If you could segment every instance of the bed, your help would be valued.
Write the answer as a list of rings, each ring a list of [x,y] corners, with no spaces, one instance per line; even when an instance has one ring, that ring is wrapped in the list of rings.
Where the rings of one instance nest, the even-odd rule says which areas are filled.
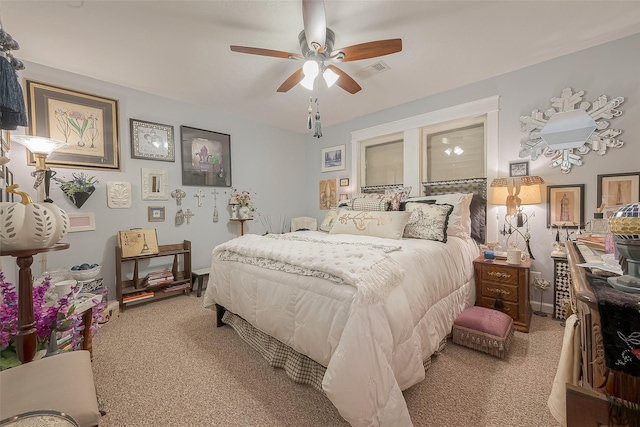
[[[203,305],[216,308],[219,324],[228,323],[274,366],[283,367],[294,380],[307,383],[324,392],[345,419],[353,425],[403,426],[412,424],[402,391],[425,379],[425,368],[450,333],[455,318],[466,307],[474,304],[475,298],[472,262],[480,252],[470,229],[461,237],[456,237],[455,226],[471,224],[471,193],[456,211],[452,203],[439,203],[464,194],[448,195],[454,182],[441,187],[425,184],[425,196],[403,201],[403,211],[340,210],[330,231],[301,231],[279,235],[245,235],[220,245],[213,250],[210,277]],[[407,238],[402,235],[415,215],[409,208],[436,213],[429,221],[443,221],[451,232],[443,238],[441,233],[428,234],[429,238]],[[486,201],[486,181],[480,180],[471,186],[478,199]],[[363,225],[362,218],[367,218],[366,224],[384,224],[380,231]],[[364,200],[368,206],[378,203]]]

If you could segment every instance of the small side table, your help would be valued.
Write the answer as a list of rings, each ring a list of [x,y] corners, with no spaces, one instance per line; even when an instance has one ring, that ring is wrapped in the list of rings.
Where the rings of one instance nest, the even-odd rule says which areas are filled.
[[[244,224],[246,221],[250,221],[254,219],[252,218],[231,218],[231,221],[239,222],[241,226],[241,236],[245,235],[244,234]]]
[[[201,295],[203,283],[203,280],[206,276],[208,279],[210,271],[210,268],[203,268],[201,269],[193,270],[191,274],[192,274],[192,287],[196,280],[198,281],[198,285],[197,290],[196,297],[200,297]]]
[[[485,260],[482,255],[474,261],[474,266],[476,289],[476,305],[501,311],[512,317],[515,329],[522,332],[529,332],[532,310],[529,299],[529,280],[531,260],[527,259],[520,264],[507,264],[505,260]]]

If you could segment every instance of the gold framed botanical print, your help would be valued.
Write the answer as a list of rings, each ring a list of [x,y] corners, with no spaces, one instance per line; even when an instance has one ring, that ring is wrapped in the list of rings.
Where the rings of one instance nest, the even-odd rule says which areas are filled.
[[[119,111],[119,100],[78,91],[31,80],[25,78],[25,83],[30,134],[67,142],[69,147],[58,149],[47,157],[47,164],[51,166],[87,169],[105,169],[120,170]],[[28,162],[31,166],[36,164],[33,154],[28,152]]]

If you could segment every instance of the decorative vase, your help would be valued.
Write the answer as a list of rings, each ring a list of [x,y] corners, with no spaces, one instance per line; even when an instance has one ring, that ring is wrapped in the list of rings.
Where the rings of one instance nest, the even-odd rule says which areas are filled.
[[[46,357],[53,355],[54,355],[60,352],[57,342],[56,334],[55,330],[50,333],[49,341],[46,353]]]
[[[72,203],[78,208],[78,209],[82,207],[95,190],[95,187],[91,186],[86,192],[80,192],[74,193],[73,198],[71,198]]]
[[[239,215],[241,219],[246,219],[250,217],[250,208],[247,206],[243,206],[239,208]]]
[[[238,219],[238,205],[236,204],[231,204],[231,219]]]

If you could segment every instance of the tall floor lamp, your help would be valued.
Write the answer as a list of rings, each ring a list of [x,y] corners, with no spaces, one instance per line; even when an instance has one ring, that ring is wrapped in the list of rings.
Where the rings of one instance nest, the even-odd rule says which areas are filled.
[[[541,186],[545,182],[540,176],[523,176],[525,177],[503,178],[497,178],[492,181],[491,185],[493,192],[492,199],[492,203],[496,205],[506,205],[507,209],[503,226],[502,234],[506,236],[505,243],[507,247],[518,247],[520,238],[521,239],[530,258],[535,260],[530,247],[529,216],[523,210],[522,205],[541,204]]]

